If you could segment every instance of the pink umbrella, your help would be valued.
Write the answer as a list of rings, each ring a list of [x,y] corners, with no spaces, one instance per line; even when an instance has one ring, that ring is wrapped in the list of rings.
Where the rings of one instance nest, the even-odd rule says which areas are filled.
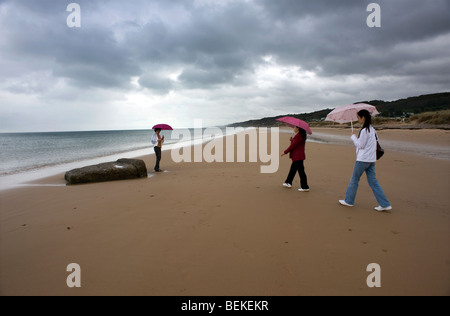
[[[288,124],[289,125],[298,127],[304,129],[310,136],[312,133],[312,132],[309,126],[306,122],[296,118],[292,117],[284,117],[277,119],[277,121]]]
[[[380,114],[374,106],[367,104],[362,103],[358,104],[353,104],[339,107],[334,110],[327,115],[325,121],[331,121],[336,122],[341,124],[346,123],[352,122],[352,132],[353,130],[353,122],[358,120],[357,115],[359,111],[364,109],[369,111],[369,113],[373,116]]]
[[[157,124],[159,125],[155,125],[152,129],[170,130],[174,130],[173,129],[170,125],[164,124]]]

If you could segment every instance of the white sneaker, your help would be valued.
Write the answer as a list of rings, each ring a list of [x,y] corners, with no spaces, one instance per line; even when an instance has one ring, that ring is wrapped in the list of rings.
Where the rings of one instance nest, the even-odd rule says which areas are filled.
[[[303,189],[301,188],[297,190],[300,192],[308,192],[311,190],[309,189]]]
[[[385,207],[377,206],[379,207],[375,207],[374,209],[379,212],[389,211],[393,209],[392,206]]]
[[[292,185],[287,183],[285,183],[282,185],[286,188],[292,188]]]
[[[352,207],[355,205],[351,205],[349,204],[344,200],[339,200],[339,203],[344,206]]]

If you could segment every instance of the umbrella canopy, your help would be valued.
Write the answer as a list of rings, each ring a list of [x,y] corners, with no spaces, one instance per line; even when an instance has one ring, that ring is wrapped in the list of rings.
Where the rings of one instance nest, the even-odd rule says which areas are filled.
[[[173,129],[170,125],[164,124],[160,124],[153,126],[152,130],[153,129],[169,130],[173,130]]]
[[[367,104],[361,103],[359,104],[353,104],[339,107],[334,110],[330,113],[328,115],[325,121],[331,121],[336,122],[341,124],[344,123],[348,123],[353,122],[358,120],[357,115],[359,111],[364,109],[369,111],[369,113],[373,116],[380,114],[374,106]]]
[[[284,117],[277,119],[277,121],[288,124],[289,125],[298,127],[304,129],[310,136],[312,133],[312,132],[309,126],[306,122],[296,118],[292,117]]]

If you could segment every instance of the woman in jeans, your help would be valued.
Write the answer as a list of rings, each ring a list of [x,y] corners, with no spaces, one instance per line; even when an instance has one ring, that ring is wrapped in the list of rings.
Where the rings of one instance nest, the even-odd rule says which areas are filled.
[[[296,174],[298,172],[300,177],[301,183],[301,188],[297,191],[304,192],[309,192],[310,189],[308,183],[307,176],[304,169],[304,161],[306,158],[305,151],[305,147],[307,136],[306,131],[298,127],[294,127],[295,136],[291,140],[291,146],[280,156],[284,156],[290,153],[290,157],[293,161],[288,177],[283,186],[287,188],[292,188],[292,184]]]
[[[152,142],[154,146],[154,149],[156,157],[156,162],[154,170],[156,172],[163,172],[160,168],[160,164],[162,153],[162,146],[164,142],[164,136],[161,137],[160,132],[161,134],[161,129],[155,129],[155,133],[152,138]]]
[[[342,205],[351,207],[354,206],[355,201],[360,179],[364,172],[366,173],[368,182],[379,204],[379,206],[374,209],[380,212],[392,210],[392,207],[390,203],[387,199],[381,187],[376,178],[375,169],[377,142],[376,130],[371,125],[371,116],[368,110],[361,110],[358,114],[358,122],[363,125],[363,127],[358,138],[354,133],[351,137],[357,149],[357,159],[351,180],[347,190],[345,200],[341,200],[338,202]]]

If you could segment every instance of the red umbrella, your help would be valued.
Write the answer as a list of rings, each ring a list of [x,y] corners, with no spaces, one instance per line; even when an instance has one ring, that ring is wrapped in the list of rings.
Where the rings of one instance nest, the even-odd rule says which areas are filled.
[[[296,118],[292,117],[284,117],[277,119],[277,121],[288,124],[289,125],[298,127],[304,129],[310,136],[312,133],[312,132],[309,126],[306,122]]]
[[[164,124],[157,124],[159,125],[155,125],[152,129],[170,130],[174,130],[173,129],[170,125]]]

